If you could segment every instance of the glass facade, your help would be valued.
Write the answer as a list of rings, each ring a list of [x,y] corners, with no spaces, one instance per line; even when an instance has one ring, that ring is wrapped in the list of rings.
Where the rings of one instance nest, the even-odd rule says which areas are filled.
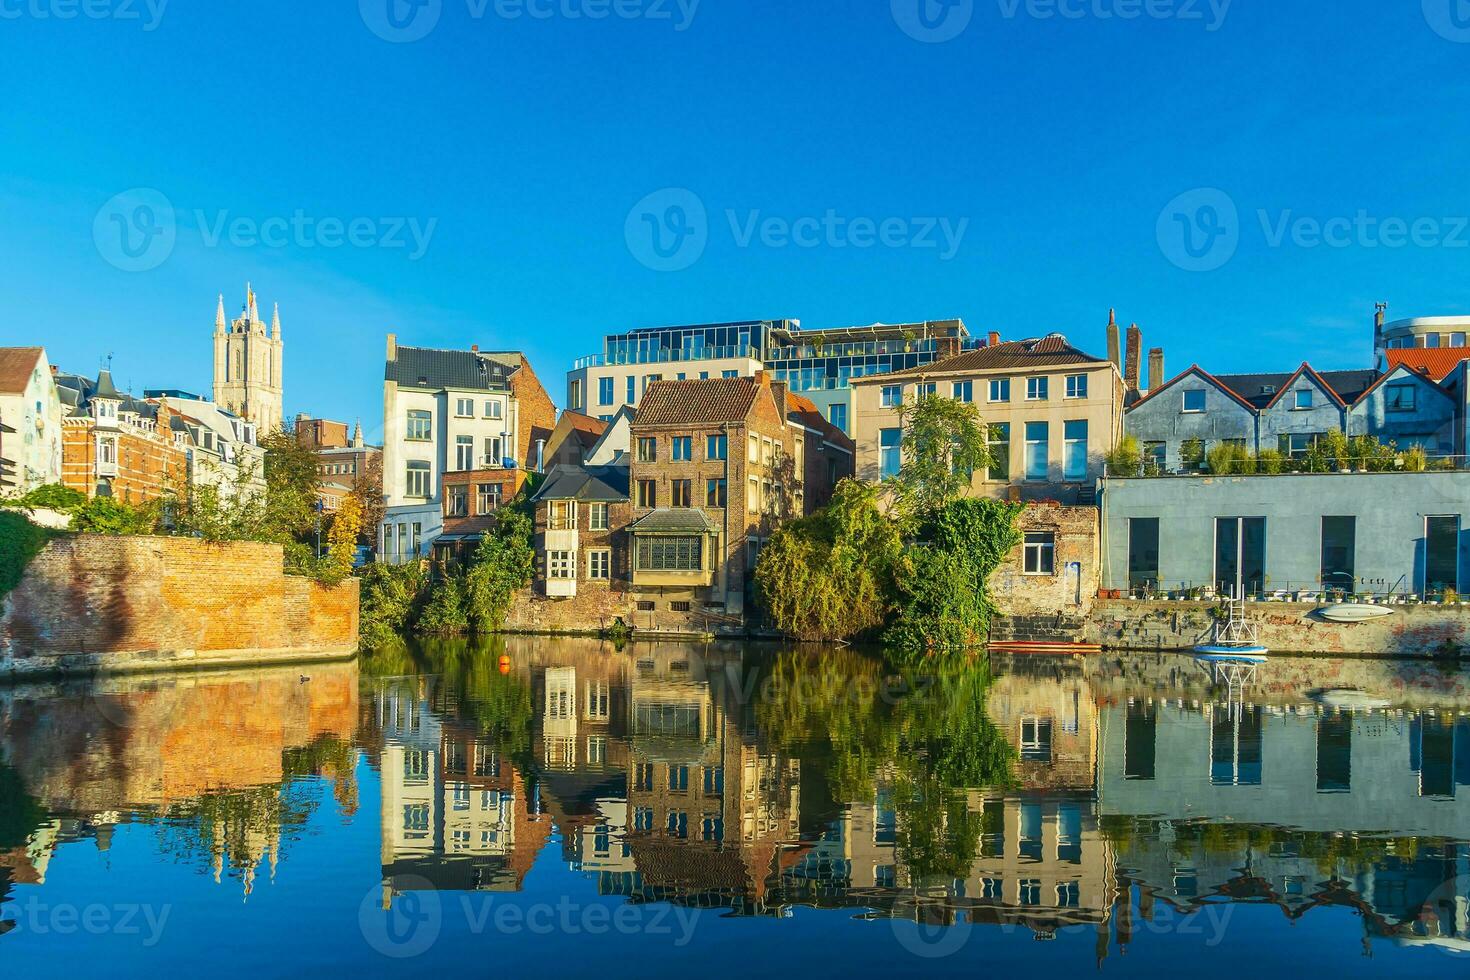
[[[573,370],[614,365],[658,364],[740,357],[759,359],[767,343],[768,322],[752,321],[722,324],[645,328],[605,337],[603,353],[578,359]]]

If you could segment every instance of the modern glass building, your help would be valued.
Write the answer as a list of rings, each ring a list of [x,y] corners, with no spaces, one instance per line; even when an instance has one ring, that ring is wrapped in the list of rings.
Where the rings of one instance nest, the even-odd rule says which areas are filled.
[[[850,434],[852,418],[850,379],[920,366],[976,346],[961,320],[955,319],[905,324],[803,330],[797,320],[773,320],[647,328],[606,336],[602,352],[577,360],[568,375],[567,408],[607,420],[624,405],[636,405],[651,381],[753,375],[762,369],[772,371],[772,380],[785,382],[791,390],[812,400],[833,424]]]

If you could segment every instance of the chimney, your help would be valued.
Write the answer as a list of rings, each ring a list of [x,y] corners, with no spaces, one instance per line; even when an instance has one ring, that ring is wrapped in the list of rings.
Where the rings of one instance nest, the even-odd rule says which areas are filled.
[[[546,443],[545,439],[536,439],[536,462],[535,471],[538,473],[544,473],[545,451],[545,447]]]
[[[470,350],[474,353],[478,353],[479,349],[478,344],[472,344]]]
[[[1128,329],[1126,335],[1126,348],[1124,372],[1125,390],[1129,392],[1135,392],[1139,391],[1142,334],[1140,329],[1135,322]]]
[[[769,372],[763,369],[757,371],[754,376],[757,383],[760,387],[769,388],[771,383]]]
[[[987,346],[992,347],[998,346],[1001,341],[1000,332],[991,330],[988,334],[987,341]]]
[[[1122,374],[1123,364],[1121,358],[1119,329],[1116,320],[1114,309],[1110,309],[1107,327],[1107,357]]]
[[[1375,369],[1382,371],[1386,368],[1387,344],[1384,327],[1385,328],[1387,304],[1381,302],[1376,305],[1374,321],[1374,343]]]
[[[1151,393],[1162,387],[1165,381],[1164,370],[1164,349],[1157,347],[1150,349],[1148,359],[1148,389]]]
[[[392,362],[397,360],[397,341],[395,333],[389,333],[387,337],[386,353],[388,362]]]
[[[306,413],[302,412],[298,412],[296,416],[296,423],[299,425],[303,423],[309,419],[309,417]]]

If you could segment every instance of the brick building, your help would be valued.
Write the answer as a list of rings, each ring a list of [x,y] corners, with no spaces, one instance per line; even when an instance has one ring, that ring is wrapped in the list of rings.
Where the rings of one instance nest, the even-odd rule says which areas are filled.
[[[55,376],[59,396],[67,413],[62,424],[62,484],[89,497],[110,496],[124,504],[138,505],[186,490],[189,476],[189,448],[186,437],[174,431],[169,408],[129,397],[116,389],[109,371],[103,369],[95,380],[59,373]]]
[[[323,419],[314,419],[298,413],[294,429],[297,442],[317,454],[320,481],[318,495],[325,511],[335,511],[346,497],[357,494],[370,501],[380,501],[382,494],[381,447],[369,446],[364,442],[361,424],[356,424],[349,436],[347,423]],[[375,525],[378,516],[374,514],[369,517]],[[368,538],[376,538],[375,534],[369,533]]]

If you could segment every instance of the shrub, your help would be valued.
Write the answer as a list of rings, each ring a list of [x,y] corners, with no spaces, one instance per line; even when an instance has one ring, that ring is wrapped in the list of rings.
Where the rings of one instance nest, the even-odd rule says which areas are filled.
[[[1126,434],[1105,458],[1108,475],[1123,477],[1137,477],[1143,469],[1143,457],[1139,440],[1134,436]]]
[[[1180,448],[1181,465],[1186,470],[1198,470],[1205,460],[1205,445],[1202,439],[1191,438],[1183,441]]]
[[[448,573],[431,587],[427,600],[419,616],[415,629],[421,634],[438,635],[462,634],[468,630],[469,618],[463,581],[457,576]]]
[[[534,524],[521,510],[507,509],[500,514],[493,530],[485,535],[464,577],[466,625],[481,633],[492,633],[501,629],[514,601],[516,593],[528,587],[534,578],[535,554],[532,542]]]
[[[1283,472],[1285,460],[1282,453],[1278,450],[1272,449],[1263,449],[1257,455],[1255,461],[1257,470],[1264,474],[1278,474]]]
[[[360,619],[360,635],[364,644],[370,647],[377,646],[407,631],[423,598],[427,577],[420,563],[415,562],[404,565],[371,564],[361,570]]]
[[[135,508],[109,497],[95,497],[73,512],[70,525],[71,530],[77,532],[110,535],[146,535],[156,532],[161,512],[161,501]]]
[[[1428,467],[1428,457],[1426,451],[1420,446],[1412,446],[1402,453],[1403,469],[1409,472],[1424,472]]]
[[[86,496],[77,490],[58,484],[47,484],[35,488],[20,497],[12,498],[0,498],[0,507],[32,510],[37,509],[47,509],[65,513],[73,512],[86,503]]]
[[[28,564],[57,533],[33,523],[22,514],[0,509],[0,596],[6,595],[19,583]]]

